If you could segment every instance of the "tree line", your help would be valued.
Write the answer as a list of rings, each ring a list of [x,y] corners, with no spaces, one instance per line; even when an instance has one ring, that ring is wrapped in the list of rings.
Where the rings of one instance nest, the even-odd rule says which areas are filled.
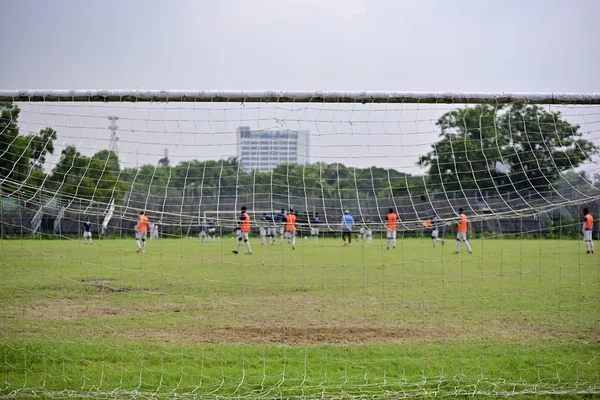
[[[551,112],[537,105],[519,104],[504,106],[477,105],[454,109],[438,119],[440,137],[428,153],[419,158],[418,164],[428,170],[424,176],[414,176],[396,170],[376,167],[356,168],[337,163],[328,164],[320,162],[307,165],[281,164],[269,173],[257,172],[243,173],[236,158],[203,161],[191,160],[170,167],[169,160],[162,159],[155,165],[145,165],[134,168],[122,168],[116,154],[104,148],[91,156],[82,155],[73,145],[62,150],[58,161],[49,172],[43,169],[47,155],[53,154],[57,132],[50,126],[34,134],[19,133],[18,121],[20,110],[16,104],[0,102],[0,188],[5,196],[23,190],[59,193],[66,199],[74,198],[107,203],[113,199],[118,203],[133,194],[169,198],[250,194],[254,193],[307,196],[315,198],[355,198],[361,195],[386,198],[419,195],[437,191],[456,192],[488,190],[502,192],[511,192],[527,190],[544,191],[558,183],[561,172],[577,167],[598,152],[598,146],[582,137],[580,127],[564,120],[559,112]]]

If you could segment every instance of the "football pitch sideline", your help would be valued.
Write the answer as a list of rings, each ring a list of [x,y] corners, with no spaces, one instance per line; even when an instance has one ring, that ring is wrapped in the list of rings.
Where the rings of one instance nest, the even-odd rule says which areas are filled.
[[[261,246],[259,238],[251,238],[253,255],[234,255],[235,239],[226,237],[206,244],[191,238],[148,241],[145,254],[137,253],[134,239],[96,240],[89,246],[78,240],[3,240],[1,254],[2,347],[0,368],[2,395],[41,393],[59,395],[90,393],[143,393],[241,397],[325,396],[343,393],[352,396],[539,393],[598,389],[600,385],[600,265],[598,255],[586,255],[583,241],[534,239],[473,239],[473,254],[453,254],[454,240],[433,247],[430,239],[400,239],[395,250],[386,250],[385,239],[343,247],[340,240],[320,239],[318,243],[298,238],[295,251],[285,245]]]

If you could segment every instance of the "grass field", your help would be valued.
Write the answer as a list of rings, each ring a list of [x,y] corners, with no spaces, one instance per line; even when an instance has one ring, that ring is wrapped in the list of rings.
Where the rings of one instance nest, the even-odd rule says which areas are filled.
[[[454,242],[433,249],[430,240],[400,240],[395,250],[386,251],[384,240],[344,247],[335,239],[320,240],[318,244],[299,238],[296,251],[278,246],[262,246],[253,238],[253,256],[231,254],[236,243],[229,236],[213,243],[201,243],[196,239],[168,239],[149,242],[145,254],[138,254],[133,239],[95,241],[90,247],[77,240],[3,240],[1,252],[1,394],[54,396],[115,394],[200,395],[211,397],[361,396],[366,397],[465,394],[561,393],[600,393],[600,260],[597,255],[586,255],[583,242],[571,240],[473,240],[474,254],[451,254]]]

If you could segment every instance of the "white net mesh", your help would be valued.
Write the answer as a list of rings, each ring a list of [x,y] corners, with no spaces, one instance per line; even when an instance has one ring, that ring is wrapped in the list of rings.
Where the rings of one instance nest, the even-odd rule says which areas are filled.
[[[145,96],[111,96],[106,103],[94,96],[41,97],[33,94],[5,96],[18,101],[1,103],[0,146],[2,309],[2,394],[62,396],[154,395],[186,397],[403,397],[445,395],[488,395],[599,392],[600,270],[597,255],[587,253],[597,239],[595,223],[585,237],[583,207],[594,217],[600,213],[600,174],[595,160],[600,137],[600,107],[596,96],[549,97],[546,105],[537,94],[516,98],[465,95],[395,99],[375,94],[333,98],[270,94],[235,97],[202,95],[191,101],[174,93],[159,94],[167,103],[145,102]],[[461,208],[468,218],[471,255],[455,237]],[[141,210],[149,221],[142,254],[134,240]],[[239,229],[243,205],[250,216],[249,256]],[[293,208],[296,218],[295,230],[284,220]],[[397,217],[396,226],[387,218],[390,208]]]

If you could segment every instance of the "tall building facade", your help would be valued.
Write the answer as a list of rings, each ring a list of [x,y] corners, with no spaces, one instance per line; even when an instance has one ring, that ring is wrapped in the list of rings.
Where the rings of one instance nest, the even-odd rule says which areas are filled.
[[[242,170],[247,173],[256,170],[263,172],[270,172],[278,165],[286,163],[293,164],[306,164],[310,162],[309,148],[309,131],[279,130],[264,130],[252,131],[249,127],[243,126],[237,129],[237,157],[240,162]]]

